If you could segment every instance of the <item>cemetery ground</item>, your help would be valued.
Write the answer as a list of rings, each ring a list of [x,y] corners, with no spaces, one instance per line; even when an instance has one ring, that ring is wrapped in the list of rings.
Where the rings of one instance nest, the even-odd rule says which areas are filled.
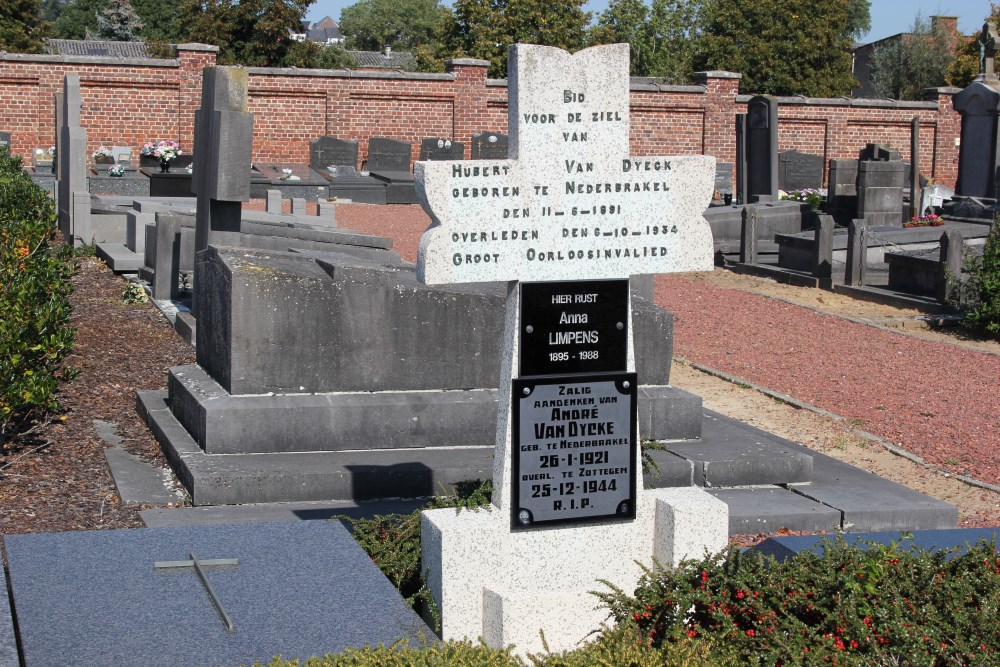
[[[995,383],[1000,374],[1000,344],[966,337],[959,328],[925,329],[916,312],[852,300],[829,292],[791,287],[718,269],[711,273],[657,277],[656,301],[676,315],[675,361],[670,382],[703,397],[705,406],[958,506],[961,526],[1000,526],[1000,400]],[[152,304],[124,304],[122,296],[126,283],[95,258],[80,258],[72,299],[78,343],[68,365],[81,370],[79,377],[59,390],[63,417],[0,455],[0,533],[11,533],[140,527],[139,506],[121,504],[103,455],[107,445],[95,429],[95,420],[113,424],[124,450],[163,469],[164,480],[178,490],[177,505],[186,502],[156,443],[135,412],[135,391],[164,387],[167,367],[194,362],[194,353]],[[414,261],[418,238],[429,222],[419,206],[342,204],[336,208],[339,226],[389,237],[405,260]],[[966,483],[960,475],[984,484]]]

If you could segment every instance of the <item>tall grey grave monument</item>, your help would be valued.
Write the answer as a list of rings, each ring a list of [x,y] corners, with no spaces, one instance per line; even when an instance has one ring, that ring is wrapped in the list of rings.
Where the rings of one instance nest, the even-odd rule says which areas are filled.
[[[956,195],[966,197],[997,198],[998,156],[1000,152],[1000,134],[998,130],[998,115],[1000,111],[1000,83],[994,71],[995,50],[998,37],[996,27],[991,23],[985,23],[978,41],[980,49],[980,73],[972,83],[953,97],[953,106],[961,115],[961,138]]]
[[[75,245],[92,241],[90,221],[90,195],[88,191],[86,158],[87,144],[87,131],[81,125],[81,109],[82,103],[79,74],[65,74],[62,107],[58,156],[59,164],[58,201],[60,230],[68,243]]]
[[[482,636],[491,647],[515,644],[519,653],[541,650],[540,630],[552,650],[564,650],[582,640],[604,620],[591,593],[602,579],[629,591],[652,559],[667,564],[725,545],[728,516],[726,506],[698,488],[643,490],[636,427],[636,368],[628,277],[633,274],[712,270],[712,230],[702,216],[713,194],[715,158],[706,156],[632,158],[629,154],[628,44],[592,47],[573,55],[556,48],[530,45],[510,46],[509,158],[468,162],[417,162],[415,173],[419,196],[433,223],[421,239],[416,273],[423,283],[508,281],[493,477],[492,511],[456,513],[452,510],[425,512],[422,520],[423,554],[445,639]]]
[[[746,121],[744,154],[746,163],[746,184],[748,204],[762,199],[776,199],[778,195],[779,172],[778,153],[778,104],[775,98],[764,96],[755,96],[748,102]]]
[[[192,188],[197,198],[195,253],[205,250],[210,243],[232,244],[239,237],[242,203],[250,198],[250,180],[254,116],[247,111],[248,89],[248,72],[243,68],[213,67],[203,70],[202,95],[201,108],[195,112],[195,145],[199,155],[192,182]],[[198,263],[195,267],[195,289],[192,310],[197,317],[198,293]]]

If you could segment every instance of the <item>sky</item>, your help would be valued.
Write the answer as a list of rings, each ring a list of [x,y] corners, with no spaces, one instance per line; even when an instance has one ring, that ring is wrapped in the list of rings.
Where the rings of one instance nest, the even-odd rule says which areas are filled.
[[[934,15],[959,16],[958,30],[967,35],[980,31],[984,19],[990,12],[990,0],[871,0],[872,30],[859,41],[863,43],[874,41],[895,34],[908,31],[918,10],[926,17]],[[327,16],[339,21],[341,9],[354,3],[358,0],[316,0],[305,16],[308,20],[317,21]],[[596,15],[607,8],[608,0],[589,0],[585,8]]]

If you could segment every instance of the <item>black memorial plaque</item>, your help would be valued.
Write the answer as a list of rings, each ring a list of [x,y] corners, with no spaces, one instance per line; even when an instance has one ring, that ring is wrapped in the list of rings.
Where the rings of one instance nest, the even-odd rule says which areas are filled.
[[[520,284],[521,294],[519,376],[581,373],[621,372],[626,370],[628,334],[628,302],[629,280],[609,280],[529,282]]]
[[[636,490],[636,393],[637,377],[635,373],[537,378],[520,378],[512,380],[512,529],[560,523],[635,519]]]

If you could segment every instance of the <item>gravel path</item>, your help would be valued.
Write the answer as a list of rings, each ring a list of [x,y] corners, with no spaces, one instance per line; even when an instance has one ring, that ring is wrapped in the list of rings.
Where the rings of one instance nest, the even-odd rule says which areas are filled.
[[[655,301],[676,316],[675,352],[681,356],[788,395],[854,421],[861,428],[940,467],[994,485],[1000,485],[1000,357],[861,324],[741,290],[724,289],[680,275],[657,276]],[[419,238],[430,220],[417,206],[393,206],[339,205],[336,213],[340,226],[393,238],[396,250],[406,261],[415,261]]]

